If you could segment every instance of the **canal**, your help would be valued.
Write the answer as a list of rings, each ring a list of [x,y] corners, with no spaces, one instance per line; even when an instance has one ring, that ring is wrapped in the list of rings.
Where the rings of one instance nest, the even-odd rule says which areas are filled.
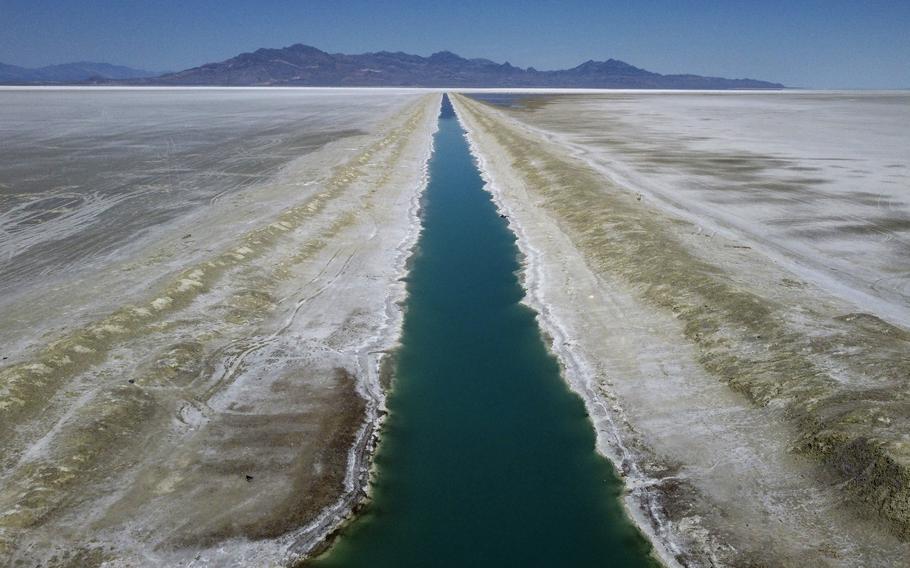
[[[422,211],[423,231],[411,262],[403,333],[380,446],[375,459],[376,473],[371,490],[373,500],[324,555],[309,564],[320,567],[589,567],[654,567],[649,544],[629,521],[620,505],[621,483],[606,460],[595,452],[595,435],[581,399],[567,388],[556,361],[546,348],[532,310],[520,303],[524,293],[519,281],[520,258],[515,236],[496,210],[482,180],[450,102],[444,96]]]

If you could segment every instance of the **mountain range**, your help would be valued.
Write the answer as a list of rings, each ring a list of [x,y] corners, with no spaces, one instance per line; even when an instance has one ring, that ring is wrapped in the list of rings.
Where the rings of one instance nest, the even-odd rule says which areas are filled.
[[[105,82],[115,80],[133,80],[157,76],[159,73],[104,63],[90,62],[75,62],[35,68],[28,68],[0,63],[0,84],[76,84],[92,82]]]
[[[538,71],[532,67],[522,68],[485,59],[467,59],[447,51],[438,52],[426,57],[399,52],[385,51],[352,55],[328,53],[311,46],[297,44],[280,49],[260,49],[250,53],[244,53],[222,62],[212,63],[151,79],[148,83],[173,85],[259,85],[455,87],[544,87],[709,89],[755,89],[784,88],[780,84],[750,79],[730,79],[692,75],[664,75],[648,71],[614,59],[603,61],[588,61],[568,70]]]
[[[497,63],[487,59],[467,59],[447,51],[438,52],[426,57],[399,52],[384,51],[352,55],[336,53],[331,54],[308,45],[297,44],[279,49],[264,48],[241,54],[221,62],[207,64],[182,71],[155,76],[143,75],[144,71],[108,66],[108,75],[97,71],[89,77],[73,75],[72,79],[37,79],[32,82],[81,82],[150,85],[197,86],[329,86],[462,87],[636,88],[675,89],[781,89],[784,85],[752,79],[732,79],[685,74],[661,74],[645,70],[615,59],[600,61],[590,60],[570,69],[546,71],[514,66],[507,62]],[[104,64],[71,64],[26,71],[40,72],[51,69]],[[5,78],[4,71],[12,66],[0,66],[0,83],[13,82]],[[135,74],[114,76],[111,69],[124,70]]]

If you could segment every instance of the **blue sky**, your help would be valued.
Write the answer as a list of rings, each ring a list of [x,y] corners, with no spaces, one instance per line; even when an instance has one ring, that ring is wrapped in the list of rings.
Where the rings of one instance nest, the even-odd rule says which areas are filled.
[[[589,59],[617,58],[650,70],[665,73],[685,72],[732,77],[750,77],[783,82],[788,85],[821,88],[910,88],[910,0],[876,1],[807,0],[773,1],[590,1],[562,0],[410,2],[403,1],[173,0],[136,1],[90,0],[0,0],[0,62],[33,66],[79,60],[103,61],[156,70],[179,70],[259,48],[304,43],[332,52],[401,51],[425,55],[445,48],[467,57],[483,57],[541,69],[566,68]]]

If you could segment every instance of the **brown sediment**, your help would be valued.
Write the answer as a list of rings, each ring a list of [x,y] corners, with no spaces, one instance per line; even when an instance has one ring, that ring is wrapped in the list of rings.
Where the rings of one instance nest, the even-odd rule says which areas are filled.
[[[305,382],[295,387],[296,377],[287,377],[280,388],[283,395],[299,402],[302,407],[316,404],[315,411],[264,415],[237,415],[225,417],[223,426],[229,437],[220,441],[218,447],[227,454],[236,453],[237,449],[267,449],[263,458],[267,459],[275,452],[289,456],[287,463],[271,463],[252,457],[224,462],[200,463],[199,475],[215,480],[221,478],[244,479],[246,484],[239,483],[236,491],[254,494],[262,493],[258,486],[270,483],[269,476],[280,475],[290,481],[278,487],[278,492],[258,496],[256,506],[226,515],[218,515],[201,531],[196,518],[181,524],[170,545],[178,547],[209,546],[231,538],[272,539],[285,535],[306,524],[335,501],[343,491],[349,452],[363,423],[366,408],[364,399],[357,393],[355,376],[341,368],[334,370],[331,389],[315,398]]]
[[[303,568],[312,565],[312,561],[330,550],[335,543],[344,535],[345,530],[358,520],[358,515],[368,508],[371,498],[368,486],[369,481],[368,476],[372,475],[372,470],[365,473],[362,479],[363,485],[355,496],[350,500],[350,509],[344,519],[339,523],[301,557],[290,565],[293,568]],[[398,359],[397,348],[382,354],[379,371],[379,383],[386,392],[393,387]],[[346,448],[354,447],[359,454],[358,459],[363,463],[369,462],[377,448],[374,443],[364,444],[358,447],[351,443]],[[386,411],[382,408],[379,412],[380,421],[370,425],[366,435],[377,441],[380,433],[382,421],[386,415]]]
[[[482,103],[457,96],[458,107],[507,152],[513,168],[537,206],[550,213],[596,274],[623,281],[644,303],[672,315],[681,322],[685,339],[696,347],[697,361],[712,375],[759,406],[778,408],[799,433],[792,447],[825,463],[843,482],[848,495],[875,516],[887,520],[892,530],[903,539],[910,537],[910,446],[903,440],[910,427],[910,338],[906,331],[865,313],[835,318],[821,311],[806,311],[814,326],[811,334],[791,325],[791,306],[773,294],[751,288],[728,276],[724,268],[691,253],[670,227],[687,225],[640,201],[584,163],[499,115],[504,112],[526,121],[536,108],[494,111]],[[768,164],[748,156],[715,156],[689,162],[688,167],[725,168],[747,180]],[[824,180],[793,178],[766,188],[772,191],[812,191],[807,187]],[[670,157],[676,167],[691,159]],[[832,372],[849,374],[849,381]]]
[[[100,568],[106,562],[113,560],[115,558],[101,546],[95,547],[84,547],[62,552],[58,555],[51,557],[47,564],[47,568]]]
[[[398,356],[397,351],[393,351],[386,353],[382,360],[380,370],[380,383],[385,390],[389,390],[391,386],[396,373],[396,368],[398,361]]]

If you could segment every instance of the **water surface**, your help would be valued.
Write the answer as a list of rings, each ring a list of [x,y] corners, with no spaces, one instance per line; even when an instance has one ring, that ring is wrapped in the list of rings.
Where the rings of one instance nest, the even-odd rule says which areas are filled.
[[[444,99],[423,211],[423,230],[409,276],[407,308],[395,382],[388,401],[390,413],[376,459],[377,471],[371,506],[347,529],[330,552],[312,564],[325,567],[605,566],[618,567],[652,566],[648,544],[626,518],[618,500],[621,484],[604,458],[595,453],[595,438],[582,401],[564,385],[556,360],[547,352],[532,310],[519,303],[524,293],[516,276],[520,266],[515,236],[497,213],[483,183],[448,99]]]

